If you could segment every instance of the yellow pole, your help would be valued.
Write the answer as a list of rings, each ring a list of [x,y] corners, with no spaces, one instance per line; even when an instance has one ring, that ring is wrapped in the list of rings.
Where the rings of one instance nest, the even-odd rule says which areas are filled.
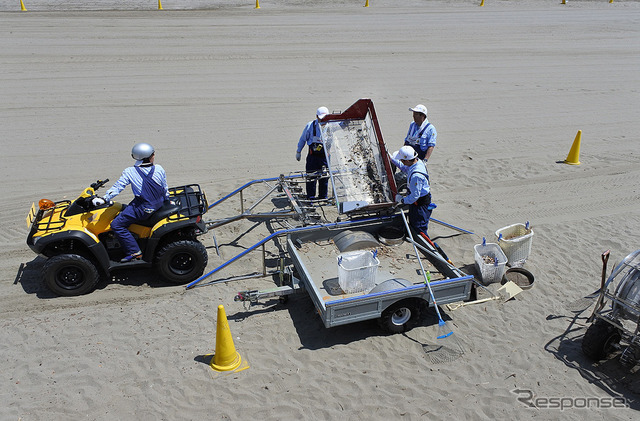
[[[27,11],[27,10],[22,0],[20,0],[21,10],[22,11]]]
[[[366,2],[364,6],[365,7],[369,7],[369,0],[366,0]]]
[[[163,10],[161,2],[161,0],[158,0],[158,10]]]
[[[566,0],[562,0],[562,3],[560,4],[566,4]]]
[[[484,6],[484,0],[481,0],[480,6]]]
[[[259,0],[256,0],[256,4],[255,9],[260,9]]]
[[[613,0],[609,0],[610,5],[612,2],[613,4]]]

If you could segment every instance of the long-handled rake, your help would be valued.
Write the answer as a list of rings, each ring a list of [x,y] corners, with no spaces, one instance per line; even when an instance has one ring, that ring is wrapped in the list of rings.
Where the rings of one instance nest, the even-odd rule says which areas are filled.
[[[442,317],[432,289],[430,284],[430,280],[420,258],[418,251],[403,209],[399,209],[410,240],[412,244],[428,289],[436,312],[439,320],[438,324],[437,343],[436,345],[423,344],[423,350],[429,355],[431,360],[434,364],[453,361],[463,355],[464,351],[456,339],[451,328],[447,324]]]

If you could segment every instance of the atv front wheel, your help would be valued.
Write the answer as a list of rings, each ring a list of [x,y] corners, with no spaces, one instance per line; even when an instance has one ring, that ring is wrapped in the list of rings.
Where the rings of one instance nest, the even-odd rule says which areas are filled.
[[[60,296],[76,296],[86,294],[92,292],[96,287],[100,279],[98,271],[94,264],[86,258],[76,254],[63,254],[52,257],[45,262],[43,269],[44,283],[51,291]]]
[[[183,240],[170,243],[161,248],[158,252],[155,258],[155,267],[163,279],[172,284],[180,285],[194,280],[202,274],[208,262],[208,257],[206,249],[203,244],[196,240]]]
[[[582,350],[585,355],[591,359],[597,361],[604,359],[615,350],[616,345],[621,341],[621,335],[619,329],[602,319],[597,319],[594,323],[589,326],[582,340]]]

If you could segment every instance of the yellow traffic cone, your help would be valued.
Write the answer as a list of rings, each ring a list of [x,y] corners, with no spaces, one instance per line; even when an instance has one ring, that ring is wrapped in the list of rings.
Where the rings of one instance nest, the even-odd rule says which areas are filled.
[[[364,6],[365,7],[369,7],[369,0],[366,0],[366,2]]]
[[[566,0],[562,0],[562,3],[560,4],[566,4]]]
[[[229,371],[234,370],[240,366],[241,362],[241,356],[237,352],[233,343],[232,337],[223,305],[219,305],[218,308],[217,319],[216,342],[216,347],[214,357],[210,363],[211,368],[217,371]]]
[[[260,9],[259,0],[256,0],[256,4],[255,9]]]
[[[158,10],[163,10],[161,2],[161,0],[158,0]]]
[[[479,6],[484,6],[484,0],[481,0],[481,2]]]
[[[564,162],[564,163],[572,165],[580,165],[579,158],[580,149],[581,135],[581,130],[578,130],[577,134],[567,157]]]
[[[23,0],[20,0],[21,10],[22,11],[27,11],[27,10],[23,2]]]

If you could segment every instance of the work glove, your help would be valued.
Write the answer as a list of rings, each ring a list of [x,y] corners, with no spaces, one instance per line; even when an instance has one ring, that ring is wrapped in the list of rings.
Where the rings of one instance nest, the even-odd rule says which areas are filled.
[[[296,160],[299,161],[301,160],[301,152],[296,152]]]
[[[402,202],[403,196],[399,194],[396,194],[395,198],[395,202],[398,203],[402,204]]]
[[[100,206],[104,205],[107,202],[101,197],[94,197],[91,202],[92,202],[93,206],[97,207]]]

